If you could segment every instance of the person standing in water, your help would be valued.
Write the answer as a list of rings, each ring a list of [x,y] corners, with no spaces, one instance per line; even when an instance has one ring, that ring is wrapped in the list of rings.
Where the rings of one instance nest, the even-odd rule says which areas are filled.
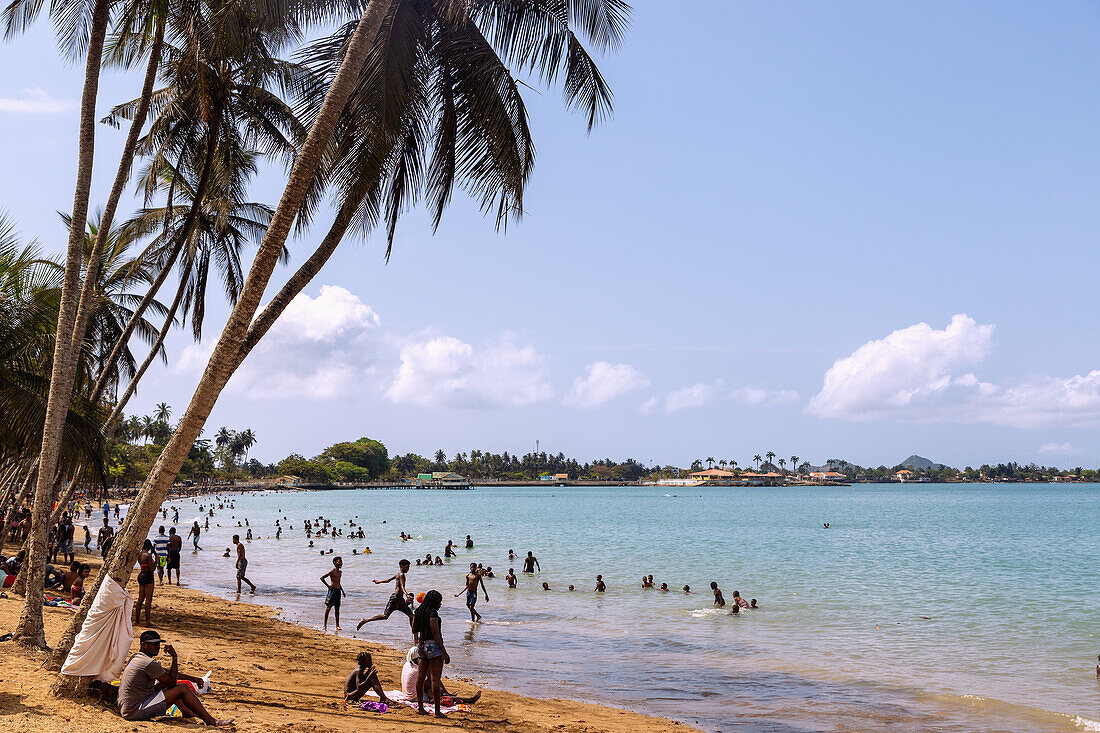
[[[339,556],[332,558],[333,568],[319,579],[328,588],[325,602],[324,629],[327,630],[330,611],[335,611],[335,622],[337,631],[341,630],[339,617],[341,600],[346,594],[341,585],[342,571],[342,558]]]
[[[466,603],[471,615],[471,622],[480,622],[482,616],[476,611],[475,607],[477,600],[479,583],[485,595],[486,603],[489,599],[484,583],[483,575],[478,571],[476,563],[470,563],[470,571],[465,577],[465,586],[463,590],[455,594],[455,598],[465,592],[466,596]]]
[[[406,575],[410,567],[410,562],[406,559],[401,559],[399,563],[399,569],[395,575],[383,580],[374,579],[372,582],[376,584],[395,582],[395,588],[388,601],[383,613],[370,618],[359,620],[356,629],[361,629],[365,624],[375,621],[388,619],[394,611],[400,611],[408,617],[411,625],[413,618],[413,612],[409,606],[407,591],[405,585]]]
[[[240,542],[240,535],[233,535],[232,540],[237,549],[237,557],[236,566],[237,572],[236,576],[237,580],[237,593],[240,594],[242,586],[242,581],[248,584],[251,588],[250,594],[255,594],[257,586],[246,577],[246,573],[248,562],[244,544]]]
[[[710,586],[713,592],[714,598],[713,606],[721,608],[725,607],[726,603],[722,594],[716,582],[711,582]]]
[[[200,551],[202,548],[198,545],[201,532],[201,529],[198,521],[196,520],[190,530],[188,536],[190,539],[193,535],[193,545],[194,551]]]
[[[534,573],[537,566],[540,573],[541,571],[541,567],[537,559],[533,556],[533,552],[529,551],[526,558],[524,560],[524,564],[523,573]]]

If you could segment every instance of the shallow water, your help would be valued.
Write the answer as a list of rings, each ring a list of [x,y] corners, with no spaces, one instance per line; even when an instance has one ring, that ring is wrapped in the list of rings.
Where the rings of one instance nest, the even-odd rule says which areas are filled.
[[[408,583],[413,592],[437,588],[444,594],[444,634],[453,662],[448,674],[515,691],[614,704],[680,719],[708,730],[778,731],[879,729],[957,731],[1100,730],[1100,686],[1094,672],[1100,637],[1100,485],[860,485],[850,488],[479,488],[472,491],[338,491],[234,496],[236,509],[217,510],[197,556],[185,542],[183,577],[191,586],[228,596],[235,587],[233,561],[220,556],[245,516],[257,538],[248,544],[249,576],[262,589],[255,601],[279,606],[287,619],[319,627],[325,591],[318,578],[333,565],[309,549],[302,520],[325,516],[338,526],[357,516],[366,539],[313,539],[317,548],[333,548],[344,560],[343,633],[403,647],[411,640],[401,615],[352,633],[357,619],[381,612],[392,587],[369,582],[392,575],[397,559],[440,554],[448,538],[461,546],[469,533],[477,545],[443,568],[412,568]],[[454,598],[470,560],[492,566],[497,577],[487,581],[491,602],[478,601],[487,623],[472,627],[461,599]],[[728,601],[734,590],[759,600],[761,609],[735,617],[712,609],[709,582],[717,581]],[[508,549],[521,557],[533,549],[543,571],[507,590]],[[189,499],[177,502],[183,535],[199,510]],[[671,586],[672,594],[639,588],[643,572]],[[607,581],[607,594],[592,593],[597,572]],[[285,516],[282,540],[274,540],[274,520]],[[368,545],[374,554],[351,556]],[[401,530],[417,538],[403,544]],[[686,582],[694,595],[678,592]]]

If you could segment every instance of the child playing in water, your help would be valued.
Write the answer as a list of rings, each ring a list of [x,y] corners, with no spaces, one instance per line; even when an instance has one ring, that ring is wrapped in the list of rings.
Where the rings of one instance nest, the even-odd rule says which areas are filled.
[[[320,579],[327,589],[325,604],[324,627],[326,631],[330,611],[335,610],[335,622],[337,631],[341,630],[339,617],[341,600],[347,594],[341,586],[342,570],[342,558],[338,556],[333,558],[333,569],[324,575]]]
[[[711,582],[710,586],[714,595],[714,601],[713,605],[720,608],[724,607],[726,603],[722,594],[716,582]]]

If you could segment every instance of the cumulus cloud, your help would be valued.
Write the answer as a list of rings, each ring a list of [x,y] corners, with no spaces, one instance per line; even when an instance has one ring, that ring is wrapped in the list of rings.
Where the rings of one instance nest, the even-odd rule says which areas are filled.
[[[301,293],[289,304],[281,317],[245,361],[229,383],[228,388],[258,399],[305,397],[317,399],[333,399],[354,394],[360,390],[362,381],[377,370],[377,356],[372,333],[380,324],[379,316],[356,296],[342,287],[323,285],[317,298]],[[184,349],[176,370],[199,371],[205,366],[214,344],[195,344]]]
[[[1100,427],[1100,370],[1064,378],[1041,375],[1001,385],[979,379],[972,370],[991,353],[994,325],[980,325],[971,317],[958,313],[942,331],[923,323],[897,330],[882,339],[868,342],[846,357],[839,360],[827,371],[821,391],[810,400],[806,411],[824,417],[863,421],[894,419],[927,422],[989,423],[1024,428],[1063,426]]]
[[[1076,454],[1080,451],[1069,442],[1061,443],[1053,443],[1049,442],[1041,445],[1038,449],[1038,453],[1042,455],[1063,455],[1063,456]]]
[[[736,401],[740,401],[752,406],[767,404],[777,404],[795,402],[800,398],[796,390],[770,390],[747,387],[731,391],[730,397]]]
[[[585,376],[576,379],[563,402],[566,406],[584,409],[597,407],[619,397],[649,385],[649,380],[631,365],[623,364],[614,364],[604,361],[599,361],[585,367]]]
[[[544,358],[531,345],[518,345],[511,337],[477,347],[450,336],[443,336],[406,344],[400,350],[400,365],[395,379],[384,394],[392,403],[436,407],[471,408],[519,407],[551,399],[553,395]]]
[[[70,101],[56,99],[40,88],[21,90],[20,96],[12,98],[0,98],[0,112],[28,114],[56,114],[68,111],[75,106]]]
[[[669,413],[684,409],[699,407],[713,401],[719,397],[722,384],[720,380],[712,384],[698,383],[691,386],[678,389],[671,392],[665,397],[664,403],[665,411]]]

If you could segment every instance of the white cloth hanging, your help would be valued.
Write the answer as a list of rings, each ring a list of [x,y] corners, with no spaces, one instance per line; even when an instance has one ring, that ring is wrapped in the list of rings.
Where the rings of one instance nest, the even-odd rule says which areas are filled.
[[[130,592],[108,576],[101,585],[72,648],[67,657],[61,671],[64,675],[94,677],[105,683],[119,679],[133,640],[133,629],[131,615],[135,600]]]

